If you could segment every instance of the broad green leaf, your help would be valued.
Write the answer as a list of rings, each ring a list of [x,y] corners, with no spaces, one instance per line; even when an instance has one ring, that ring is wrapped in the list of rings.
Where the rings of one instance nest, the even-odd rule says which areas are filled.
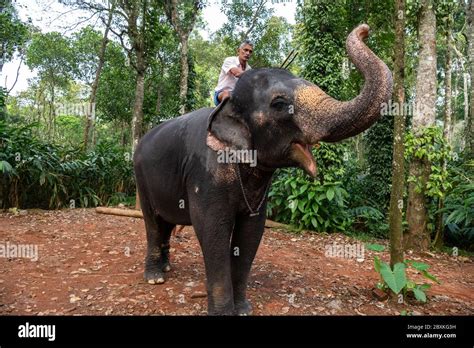
[[[423,284],[419,286],[418,286],[420,290],[425,291],[431,288],[431,285],[429,284]]]
[[[11,172],[13,168],[12,167],[9,162],[5,161],[1,160],[3,161],[0,161],[0,172],[6,173]]]
[[[385,246],[377,244],[371,244],[367,243],[366,242],[365,247],[369,250],[380,252],[385,250]]]
[[[398,263],[394,265],[394,270],[392,271],[390,267],[387,263],[383,262],[381,264],[381,274],[384,280],[391,290],[397,295],[405,286],[407,282],[405,271],[405,265],[402,263]]]
[[[425,302],[426,302],[426,294],[419,288],[414,288],[413,290],[415,297],[418,301]]]
[[[425,270],[423,271],[421,271],[422,275],[426,278],[434,281],[439,284],[441,284],[439,280],[436,277]]]
[[[408,263],[414,268],[419,271],[424,271],[429,269],[430,267],[429,265],[424,263],[418,262],[407,260]]]
[[[39,182],[41,186],[45,183],[45,181],[46,177],[44,172],[43,171],[40,175],[40,177]]]
[[[376,272],[380,274],[381,268],[381,262],[379,257],[377,256],[375,256],[374,259],[374,268]]]
[[[331,186],[326,193],[326,196],[329,201],[330,201],[334,198],[335,192],[334,194],[334,190]]]
[[[305,213],[304,207],[306,202],[304,201],[300,201],[298,204],[298,209],[303,213]]]

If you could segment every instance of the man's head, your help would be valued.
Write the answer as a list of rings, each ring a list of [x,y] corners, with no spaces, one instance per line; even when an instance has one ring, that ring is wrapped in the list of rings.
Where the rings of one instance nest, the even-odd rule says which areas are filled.
[[[253,52],[253,44],[248,40],[244,40],[240,45],[238,49],[238,53],[239,59],[240,60],[246,63],[250,58]]]

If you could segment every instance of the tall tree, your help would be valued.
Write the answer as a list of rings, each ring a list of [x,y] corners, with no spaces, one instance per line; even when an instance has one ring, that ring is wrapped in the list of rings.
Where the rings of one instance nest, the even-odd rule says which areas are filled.
[[[186,99],[188,92],[188,77],[189,73],[188,56],[189,36],[194,27],[197,16],[203,5],[203,1],[199,0],[189,0],[178,2],[178,0],[165,0],[165,9],[169,20],[179,38],[180,46],[180,62],[181,66],[180,85],[180,90],[179,94],[180,102],[180,114],[184,114],[186,111]]]
[[[216,39],[225,46],[226,55],[236,54],[236,49],[241,42],[245,39],[250,40],[254,45],[254,51],[250,63],[252,67],[259,67],[280,66],[284,59],[291,49],[291,39],[292,26],[282,17],[274,16],[272,7],[266,6],[271,2],[268,0],[260,0],[256,1],[234,1],[230,3],[222,3],[221,10],[227,17],[226,23],[216,32]]]
[[[390,262],[392,266],[397,263],[403,262],[403,228],[402,224],[403,210],[403,194],[405,183],[404,139],[406,118],[403,106],[405,102],[404,77],[405,62],[404,64],[405,50],[405,0],[396,0],[395,5],[395,38],[394,55],[395,59],[394,66],[394,92],[395,100],[398,106],[398,112],[395,116],[394,125],[393,148],[392,173],[392,184],[390,200],[389,217],[390,255]]]
[[[84,149],[87,150],[89,145],[90,136],[91,130],[93,123],[93,119],[92,115],[95,111],[96,97],[101,73],[104,65],[105,59],[106,48],[108,43],[108,37],[115,9],[115,1],[109,1],[109,6],[107,18],[104,22],[105,26],[105,30],[102,38],[100,50],[98,56],[98,62],[93,83],[92,83],[90,95],[89,100],[89,107],[84,130]]]
[[[452,16],[449,12],[445,23],[446,37],[446,51],[445,74],[445,104],[443,128],[443,136],[446,141],[450,143],[451,137],[451,129],[452,107]]]
[[[412,130],[416,135],[421,134],[426,127],[433,126],[435,122],[436,102],[437,83],[436,32],[436,20],[433,0],[421,0],[418,30],[419,51],[417,75],[416,78],[416,88],[415,105],[413,113]],[[428,221],[425,192],[430,170],[430,163],[426,156],[421,159],[414,157],[410,163],[409,175],[418,182],[411,181],[409,185],[408,203],[407,210],[408,231],[404,238],[405,247],[417,250],[426,250],[430,244],[430,232],[427,225]]]
[[[0,0],[0,36],[1,40],[0,45],[0,74],[2,71],[4,64],[12,59],[15,53],[23,47],[28,38],[28,26],[19,19],[11,0]]]
[[[445,20],[443,21],[446,46],[445,60],[444,99],[443,134],[443,139],[447,144],[451,144],[452,112],[452,54],[453,48],[452,37],[453,17],[455,8],[454,7],[455,4],[451,2],[447,2],[442,6],[441,11],[445,11],[444,16]],[[443,212],[438,212],[436,216],[434,247],[441,248],[443,244],[444,237]],[[438,211],[444,208],[444,198],[439,196],[438,203]],[[447,168],[447,160],[444,158],[442,165],[445,171]]]
[[[69,84],[73,77],[73,73],[76,69],[76,64],[72,48],[71,41],[56,31],[44,34],[38,33],[33,36],[31,43],[27,50],[27,58],[26,63],[32,69],[37,69],[39,77],[43,83],[47,86],[47,91],[49,94],[48,132],[48,137],[51,138],[55,135],[56,117],[56,109],[55,105],[58,89],[65,89]]]

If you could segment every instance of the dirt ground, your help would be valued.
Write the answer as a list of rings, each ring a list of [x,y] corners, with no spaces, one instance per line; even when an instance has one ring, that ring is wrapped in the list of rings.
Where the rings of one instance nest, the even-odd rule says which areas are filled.
[[[0,213],[0,244],[38,244],[38,260],[0,257],[0,314],[5,315],[206,315],[206,307],[204,266],[201,252],[192,227],[187,227],[172,237],[171,252],[172,271],[166,274],[166,282],[161,285],[149,285],[143,279],[143,262],[146,248],[144,224],[142,219],[96,214],[93,208],[55,211],[24,211],[20,214]],[[326,245],[362,243],[339,234],[289,233],[282,230],[267,229],[252,269],[248,287],[248,295],[254,309],[254,315],[399,315],[404,310],[415,315],[474,315],[474,264],[472,258],[429,253],[406,255],[410,259],[431,264],[430,271],[440,279],[441,285],[433,284],[426,304],[418,304],[409,299],[400,305],[395,297],[381,301],[375,298],[372,291],[379,278],[372,267],[375,253],[388,263],[388,252],[376,253],[365,249],[363,260],[326,256]],[[421,282],[420,275],[410,271],[408,275]]]

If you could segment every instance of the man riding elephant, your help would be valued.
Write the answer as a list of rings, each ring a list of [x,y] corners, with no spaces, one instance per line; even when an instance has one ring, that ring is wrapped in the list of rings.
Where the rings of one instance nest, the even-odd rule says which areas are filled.
[[[169,255],[170,234],[175,225],[193,225],[203,253],[207,282],[208,314],[250,314],[251,307],[246,295],[248,276],[263,233],[266,216],[266,197],[275,169],[285,167],[300,167],[313,177],[316,173],[316,163],[311,151],[312,147],[320,142],[336,142],[361,133],[379,119],[383,105],[388,102],[392,92],[392,77],[389,69],[362,41],[368,36],[369,28],[364,24],[354,29],[347,38],[346,47],[351,60],[364,76],[365,83],[360,95],[349,101],[338,101],[329,96],[316,85],[295,76],[283,69],[253,69],[241,75],[231,95],[224,98],[216,108],[204,108],[165,122],[148,132],[141,140],[134,154],[134,165],[138,190],[145,222],[147,239],[147,253],[145,263],[145,279],[151,284],[164,283],[164,271],[170,270]],[[255,151],[258,159],[255,165],[220,160],[222,151]]]

